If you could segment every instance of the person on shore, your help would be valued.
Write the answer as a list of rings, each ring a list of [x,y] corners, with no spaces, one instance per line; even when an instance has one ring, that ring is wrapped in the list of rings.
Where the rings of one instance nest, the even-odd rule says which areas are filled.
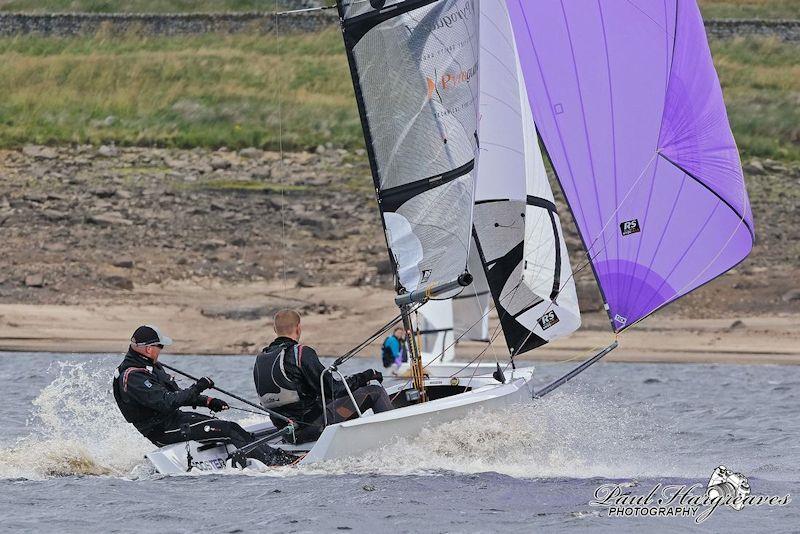
[[[300,315],[296,310],[287,310],[278,311],[274,317],[274,330],[277,338],[257,355],[253,371],[256,390],[263,407],[274,411],[298,423],[301,429],[294,435],[297,443],[312,441],[318,438],[323,429],[325,419],[322,409],[321,375],[325,369],[314,349],[299,343],[302,331]],[[383,377],[379,371],[370,369],[345,378],[361,413],[371,408],[376,413],[392,410],[391,401],[382,385],[367,385],[372,380],[382,383]],[[343,383],[334,379],[331,373],[324,373],[324,394],[328,424],[337,423],[354,418],[358,413]],[[285,422],[273,418],[273,423],[279,428],[285,427]]]
[[[382,346],[382,361],[384,368],[392,368],[392,372],[396,372],[402,364],[407,361],[405,345],[406,333],[402,327],[396,327],[391,336],[387,337]]]
[[[114,374],[113,385],[113,394],[119,408],[126,421],[132,424],[146,438],[159,447],[169,444],[191,440],[200,442],[213,441],[228,441],[238,449],[254,441],[255,437],[235,422],[220,419],[194,412],[181,411],[182,407],[205,407],[216,413],[230,408],[224,400],[202,395],[203,391],[210,389],[214,384],[210,378],[203,377],[186,389],[182,389],[158,362],[161,350],[173,342],[155,326],[143,325],[136,329],[131,339],[128,351]],[[267,465],[281,465],[293,460],[283,454],[266,446],[261,446],[248,455],[261,461]]]

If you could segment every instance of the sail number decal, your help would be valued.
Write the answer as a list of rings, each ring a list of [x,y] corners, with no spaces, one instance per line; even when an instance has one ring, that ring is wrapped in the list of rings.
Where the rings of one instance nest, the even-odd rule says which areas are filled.
[[[542,330],[545,330],[553,326],[560,321],[555,312],[556,311],[551,310],[538,319],[537,321]]]
[[[620,227],[622,236],[627,236],[635,233],[639,233],[641,230],[638,219],[632,219],[634,220],[625,221],[620,223]]]

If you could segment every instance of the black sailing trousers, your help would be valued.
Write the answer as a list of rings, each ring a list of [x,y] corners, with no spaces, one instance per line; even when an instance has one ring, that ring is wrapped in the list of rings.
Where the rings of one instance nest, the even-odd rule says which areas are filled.
[[[235,422],[219,419],[193,412],[181,412],[167,420],[161,428],[148,434],[146,437],[156,445],[161,446],[189,440],[200,442],[217,441],[228,441],[238,449],[254,440],[253,436]]]

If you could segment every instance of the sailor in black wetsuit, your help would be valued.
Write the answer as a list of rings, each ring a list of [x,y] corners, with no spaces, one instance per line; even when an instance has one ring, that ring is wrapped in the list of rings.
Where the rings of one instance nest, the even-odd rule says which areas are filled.
[[[256,439],[236,423],[193,412],[181,411],[181,407],[206,407],[215,412],[229,409],[228,404],[223,400],[201,395],[203,391],[213,387],[213,381],[205,376],[188,388],[182,389],[157,361],[162,347],[172,344],[172,340],[161,333],[156,326],[145,325],[135,329],[128,352],[114,374],[113,393],[120,410],[127,421],[135,426],[137,430],[157,446],[192,440],[200,442],[209,441],[228,441],[238,449]],[[284,464],[291,460],[278,451],[263,446],[248,455],[269,465]]]
[[[300,316],[295,310],[281,310],[274,316],[274,329],[278,337],[257,356],[254,368],[254,382],[262,405],[300,424],[300,430],[294,434],[297,442],[316,440],[324,426],[320,380],[324,368],[313,348],[299,344],[301,332]],[[379,385],[367,385],[372,379],[382,383],[383,377],[380,372],[371,369],[345,378],[362,413],[371,408],[377,413],[393,409],[385,388]],[[337,423],[356,417],[357,413],[343,383],[334,379],[330,373],[325,373],[325,398],[328,424]],[[274,418],[273,423],[279,428],[287,424]]]

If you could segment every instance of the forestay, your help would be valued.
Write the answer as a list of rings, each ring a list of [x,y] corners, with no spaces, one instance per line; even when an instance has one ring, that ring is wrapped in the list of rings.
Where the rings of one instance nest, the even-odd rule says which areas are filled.
[[[345,43],[373,176],[391,258],[400,284],[399,292],[406,292],[454,281],[466,270],[470,240],[477,149],[478,37],[477,3],[472,0],[419,0],[387,1],[344,0],[337,4],[342,21]]]
[[[614,331],[620,331],[728,270],[746,257],[753,245],[753,222],[736,145],[733,139],[698,7],[693,0],[582,2],[507,0],[527,89],[536,124],[572,211],[605,300]]]
[[[580,326],[580,316],[573,277],[559,218],[545,170],[508,15],[504,0],[481,0],[481,88],[480,111],[481,164],[478,176],[474,222],[475,237],[509,350],[514,355],[540,346],[548,341],[571,333]]]

